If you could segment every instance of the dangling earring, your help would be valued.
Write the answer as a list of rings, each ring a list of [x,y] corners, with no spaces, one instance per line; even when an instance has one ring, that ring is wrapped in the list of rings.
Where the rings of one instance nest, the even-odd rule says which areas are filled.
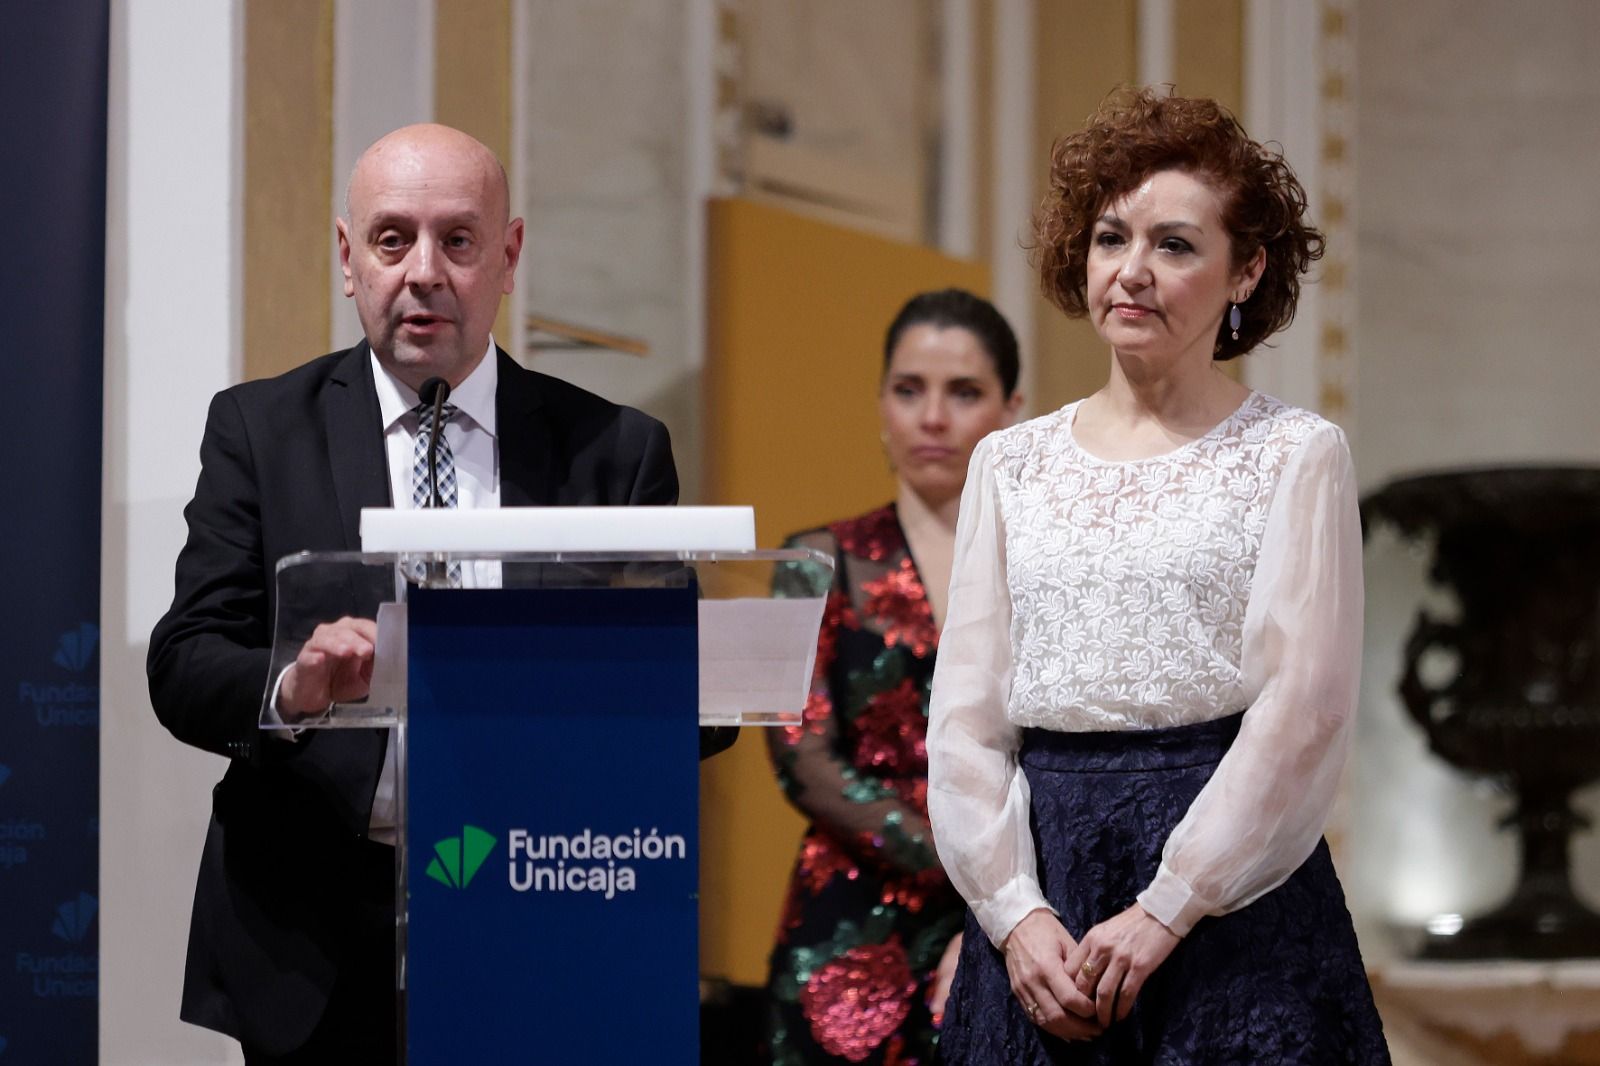
[[[1239,339],[1239,330],[1242,323],[1242,313],[1238,303],[1232,303],[1229,315],[1229,325],[1231,332],[1231,338],[1236,341]]]

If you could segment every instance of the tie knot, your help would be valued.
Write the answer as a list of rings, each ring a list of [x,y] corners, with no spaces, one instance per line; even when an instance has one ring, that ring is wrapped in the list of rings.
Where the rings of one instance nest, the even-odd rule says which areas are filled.
[[[424,434],[431,433],[433,425],[433,408],[431,404],[421,403],[414,408],[418,418],[419,432]],[[441,425],[447,424],[458,410],[456,406],[446,402],[441,409]]]

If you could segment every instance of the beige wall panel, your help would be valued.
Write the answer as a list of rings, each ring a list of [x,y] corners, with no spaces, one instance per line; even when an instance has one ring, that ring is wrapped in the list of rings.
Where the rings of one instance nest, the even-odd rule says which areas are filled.
[[[864,511],[892,499],[894,487],[882,456],[876,405],[883,333],[900,305],[917,291],[957,285],[986,295],[989,274],[982,264],[948,258],[925,247],[900,244],[746,200],[718,200],[709,206],[705,503],[755,505],[760,545],[775,548],[785,534]],[[804,824],[777,789],[760,729],[746,729],[737,745],[702,768],[702,971],[746,985],[763,984],[783,894]]]
[[[329,350],[330,293],[327,273],[333,234],[329,224],[332,180],[333,0],[247,0],[244,6],[245,104],[243,259],[243,363],[245,379],[272,376]]]
[[[1174,78],[1177,92],[1183,95],[1213,98],[1236,115],[1243,111],[1243,25],[1242,0],[1183,0],[1175,5]]]
[[[857,0],[742,0],[738,14],[746,100],[774,116],[785,116],[790,126],[782,141],[810,155],[830,157],[858,169],[915,176],[924,169],[926,121],[923,98],[928,95],[929,43],[940,5],[922,0],[878,0],[864,5]],[[791,179],[808,189],[807,175]]]
[[[510,159],[512,132],[511,70],[512,22],[511,0],[437,0],[435,34],[435,116],[437,121],[464,130],[491,148],[504,162]]]
[[[1042,197],[1047,184],[1050,149],[1056,138],[1077,129],[1113,88],[1134,82],[1137,75],[1137,4],[1132,0],[1047,0],[1036,7],[1036,200]],[[1109,354],[1087,321],[1069,319],[1040,296],[1033,347],[1025,356],[1035,361],[1035,395],[1028,399],[1034,412],[1048,412],[1098,389],[1107,379]]]
[[[974,0],[972,21],[974,40],[973,105],[974,123],[973,150],[974,154],[973,245],[984,258],[993,246],[993,230],[996,135],[994,116],[995,76],[994,50],[995,0]]]
[[[464,131],[484,142],[509,169],[511,161],[513,115],[511,63],[513,26],[511,0],[436,0],[435,45],[435,120]],[[515,336],[511,323],[511,300],[503,301],[493,328],[495,337],[502,347],[510,347]]]

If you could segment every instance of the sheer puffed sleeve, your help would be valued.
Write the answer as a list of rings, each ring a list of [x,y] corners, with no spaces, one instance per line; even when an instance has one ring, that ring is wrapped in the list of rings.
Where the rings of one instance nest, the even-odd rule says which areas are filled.
[[[1284,882],[1315,849],[1334,798],[1347,751],[1359,680],[1363,598],[1360,529],[1353,469],[1343,433],[1333,425],[1316,428],[1291,454],[1271,504],[1244,620],[1241,660],[1247,691],[1256,694],[1245,713],[1238,738],[1167,841],[1157,876],[1138,899],[1145,909],[1181,936],[1202,917],[1238,910]]]
[[[1021,732],[1006,717],[1013,670],[1011,639],[1011,599],[1006,576],[1005,537],[990,437],[975,448],[960,505],[947,614],[934,675],[927,746],[929,758],[929,808],[937,850],[948,875],[993,943],[1000,945],[1018,922],[1034,909],[1049,908],[1037,880],[1035,851],[1029,828],[1030,795],[1027,781],[1016,765]]]

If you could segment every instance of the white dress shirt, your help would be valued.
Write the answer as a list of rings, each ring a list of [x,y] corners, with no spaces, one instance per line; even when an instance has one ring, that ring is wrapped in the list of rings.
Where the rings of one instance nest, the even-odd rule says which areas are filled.
[[[459,410],[445,425],[442,433],[450,446],[456,468],[459,508],[498,508],[500,495],[496,409],[495,404],[498,374],[494,345],[491,339],[488,352],[460,386],[451,391],[446,402]],[[392,503],[396,509],[412,508],[412,466],[419,419],[414,409],[421,403],[415,391],[388,372],[373,354],[370,360],[381,413]]]
[[[467,378],[446,399],[459,410],[443,427],[443,436],[450,446],[455,465],[459,508],[494,508],[500,505],[500,487],[496,408],[498,374],[495,344],[491,337],[485,356]],[[415,410],[420,401],[415,391],[392,375],[373,354],[371,366],[380,407],[392,504],[397,509],[411,509],[413,456],[419,420]],[[392,844],[395,840],[395,734],[391,730],[372,808],[368,834],[373,840]],[[499,584],[499,562],[478,562],[463,567],[463,587],[492,587]]]

